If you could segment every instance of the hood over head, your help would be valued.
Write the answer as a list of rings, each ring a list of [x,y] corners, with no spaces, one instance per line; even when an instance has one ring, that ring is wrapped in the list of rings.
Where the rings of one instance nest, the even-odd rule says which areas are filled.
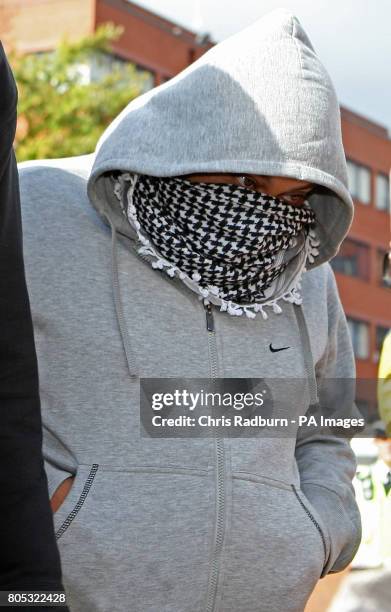
[[[97,144],[96,154],[88,184],[88,193],[91,201],[102,217],[108,217],[118,232],[134,238],[136,234],[123,214],[118,200],[114,193],[111,175],[115,172],[127,172],[164,177],[206,172],[258,174],[289,177],[311,182],[326,188],[308,197],[317,217],[315,232],[320,243],[319,254],[307,268],[318,266],[335,255],[352,222],[353,204],[347,186],[346,162],[342,142],[339,104],[332,82],[298,19],[285,9],[276,9],[250,26],[213,47],[199,59],[171,80],[130,102],[105,131]]]

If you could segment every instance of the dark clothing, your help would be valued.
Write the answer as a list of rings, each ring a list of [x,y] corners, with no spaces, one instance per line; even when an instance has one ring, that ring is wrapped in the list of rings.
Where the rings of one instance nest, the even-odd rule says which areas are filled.
[[[0,42],[0,523],[0,524],[0,590],[62,590],[60,560],[54,535],[53,520],[48,498],[47,479],[43,466],[41,420],[36,356],[29,302],[25,279],[23,256],[18,174],[13,147],[16,123],[17,91],[14,79]]]

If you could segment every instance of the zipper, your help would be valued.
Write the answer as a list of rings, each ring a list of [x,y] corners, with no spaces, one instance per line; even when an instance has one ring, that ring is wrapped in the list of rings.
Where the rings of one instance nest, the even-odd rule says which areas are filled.
[[[223,439],[214,435],[216,455],[216,518],[215,531],[214,548],[209,577],[206,608],[205,612],[213,612],[215,608],[220,562],[223,545],[225,526],[225,452]],[[206,327],[208,335],[208,343],[210,367],[210,379],[215,380],[218,376],[217,349],[215,327],[212,306],[210,304],[205,305],[206,321]]]
[[[214,434],[216,457],[216,516],[214,546],[211,568],[209,575],[206,606],[205,612],[214,612],[217,592],[217,587],[220,565],[220,560],[223,546],[225,527],[225,499],[226,495],[225,486],[225,451],[223,439],[218,437]],[[218,366],[215,327],[212,307],[211,304],[205,304],[206,326],[208,337],[208,345],[210,369],[210,379],[215,380],[218,376]],[[150,261],[151,257],[140,253],[136,249],[136,254],[142,259],[146,261]]]
[[[206,304],[208,305],[205,305],[206,315],[206,321],[207,331],[210,332],[215,332],[213,315],[212,308],[210,304]]]

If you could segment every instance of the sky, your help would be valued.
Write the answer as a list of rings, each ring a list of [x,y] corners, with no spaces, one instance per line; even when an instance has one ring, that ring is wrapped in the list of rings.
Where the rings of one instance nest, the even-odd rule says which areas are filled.
[[[391,135],[391,0],[205,0],[131,0],[135,3],[197,32],[208,32],[214,41],[218,42],[242,29],[274,8],[285,7],[297,16],[307,33],[319,57],[331,76],[341,104],[346,107],[388,128]]]

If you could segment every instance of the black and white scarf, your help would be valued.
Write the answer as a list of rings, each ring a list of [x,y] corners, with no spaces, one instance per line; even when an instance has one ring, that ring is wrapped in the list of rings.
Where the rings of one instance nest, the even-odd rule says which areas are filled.
[[[125,174],[120,175],[115,187],[115,193],[122,203],[125,212],[139,239],[139,254],[151,255],[151,265],[166,271],[171,276],[177,275],[207,303],[211,302],[220,305],[220,309],[235,315],[245,314],[252,319],[258,311],[267,319],[264,307],[270,305],[276,313],[282,312],[275,299],[266,299],[276,282],[291,261],[283,261],[285,251],[292,249],[292,256],[304,248],[312,258],[318,254],[318,243],[311,229],[315,221],[315,213],[307,202],[301,207],[290,205],[280,199],[231,184],[195,183],[179,178]],[[297,290],[301,275],[295,274],[297,283],[280,297],[288,301],[302,302]],[[302,272],[305,265],[305,257],[302,266]]]

